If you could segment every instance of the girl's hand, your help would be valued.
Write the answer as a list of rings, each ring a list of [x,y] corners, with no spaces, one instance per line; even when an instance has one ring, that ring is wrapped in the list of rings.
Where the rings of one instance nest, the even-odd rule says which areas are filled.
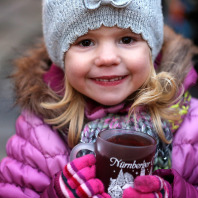
[[[104,186],[102,182],[99,179],[95,178],[95,156],[91,154],[81,157],[76,159],[69,163],[65,166],[63,171],[59,174],[55,183],[55,188],[57,193],[59,197],[67,197],[71,198],[80,197],[84,198],[93,197],[94,195],[95,198],[99,197],[110,198],[108,194],[104,192]]]
[[[172,198],[172,188],[170,184],[166,181],[158,176],[154,175],[146,175],[144,176],[138,176],[134,181],[134,188],[130,187],[125,190],[123,194],[123,198],[157,198],[155,197],[164,198]]]

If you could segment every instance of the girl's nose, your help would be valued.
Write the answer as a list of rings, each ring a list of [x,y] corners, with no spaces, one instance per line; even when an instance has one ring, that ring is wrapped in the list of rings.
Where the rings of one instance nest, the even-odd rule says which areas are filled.
[[[119,55],[117,49],[116,51],[116,47],[108,46],[103,46],[105,47],[101,47],[96,53],[97,53],[95,60],[95,65],[98,66],[115,66],[120,64],[121,60],[120,56]]]

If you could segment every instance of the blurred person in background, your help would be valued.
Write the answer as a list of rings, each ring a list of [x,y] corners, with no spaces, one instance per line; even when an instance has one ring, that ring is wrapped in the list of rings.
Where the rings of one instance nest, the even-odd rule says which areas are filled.
[[[163,3],[165,22],[167,24],[174,29],[177,33],[181,34],[186,37],[192,39],[197,46],[198,42],[198,33],[197,35],[198,27],[198,1],[196,0],[164,0]]]

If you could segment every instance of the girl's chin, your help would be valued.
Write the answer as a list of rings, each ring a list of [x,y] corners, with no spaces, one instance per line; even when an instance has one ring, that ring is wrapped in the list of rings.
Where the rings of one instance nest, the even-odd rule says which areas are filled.
[[[107,106],[114,106],[119,104],[123,102],[123,100],[119,101],[114,101],[110,100],[104,101],[105,100],[101,101],[101,100],[96,101],[95,99],[96,102],[102,105]]]

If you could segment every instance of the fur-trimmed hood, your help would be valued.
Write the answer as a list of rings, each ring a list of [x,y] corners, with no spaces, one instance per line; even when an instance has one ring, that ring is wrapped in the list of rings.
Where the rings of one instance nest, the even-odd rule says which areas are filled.
[[[51,118],[61,113],[57,111],[54,115],[50,112],[45,110],[46,109],[41,108],[40,103],[44,101],[47,102],[57,101],[61,98],[61,94],[54,94],[50,87],[45,83],[43,79],[43,75],[49,70],[52,63],[49,58],[44,44],[41,44],[26,54],[26,56],[17,60],[16,63],[16,69],[12,77],[14,81],[15,92],[16,96],[16,104],[20,105],[23,109],[27,109],[42,117],[47,118]],[[189,39],[185,39],[180,35],[176,34],[173,30],[166,26],[165,25],[164,32],[164,43],[162,48],[160,62],[157,68],[157,72],[164,71],[171,72],[180,83],[182,83],[189,72],[192,66],[192,62],[194,55],[198,54],[198,49]],[[60,70],[58,75],[64,76],[64,72]]]

